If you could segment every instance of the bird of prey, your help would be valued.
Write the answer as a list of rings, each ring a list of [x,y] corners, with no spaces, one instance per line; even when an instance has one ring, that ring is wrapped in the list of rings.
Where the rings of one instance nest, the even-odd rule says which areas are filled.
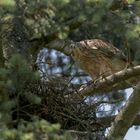
[[[78,42],[76,44],[73,44],[71,53],[72,57],[80,68],[90,75],[93,80],[100,79],[98,78],[103,78],[110,75],[122,70],[123,69],[127,67],[128,65],[126,57],[123,52],[115,47],[110,43],[103,41],[99,39],[93,39],[89,40],[86,40]]]

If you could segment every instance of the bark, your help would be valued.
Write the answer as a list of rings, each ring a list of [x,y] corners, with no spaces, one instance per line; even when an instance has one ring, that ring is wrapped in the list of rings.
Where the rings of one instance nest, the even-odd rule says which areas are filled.
[[[108,116],[110,117],[105,117],[99,118],[97,119],[97,123],[102,125],[103,126],[110,127],[111,123],[114,121],[117,116]],[[140,115],[137,115],[132,125],[139,126],[140,124]]]
[[[135,86],[139,79],[140,81],[140,65],[132,68],[126,69],[116,73],[113,75],[109,76],[102,80],[101,80],[96,84],[95,85],[92,81],[89,85],[82,85],[78,92],[77,90],[76,93],[71,94],[70,96],[72,100],[80,100],[85,97],[92,96],[98,96],[106,94],[112,93],[112,91],[123,90],[130,87],[135,87]],[[67,99],[67,96],[66,97]]]
[[[92,84],[82,88],[81,89],[79,92],[80,95],[83,96],[100,95],[104,94],[108,92],[111,92],[113,90],[125,89],[131,87],[132,87],[139,81],[140,77],[140,65],[136,66],[131,68],[125,69],[121,71],[109,76],[104,79],[99,81],[99,82],[96,83],[98,84],[90,83]]]
[[[108,133],[107,138],[108,140],[113,139],[123,139],[127,132],[129,128],[130,128],[134,121],[140,109],[140,82],[139,82],[134,89],[134,91],[123,108],[116,117],[115,120],[112,125]]]

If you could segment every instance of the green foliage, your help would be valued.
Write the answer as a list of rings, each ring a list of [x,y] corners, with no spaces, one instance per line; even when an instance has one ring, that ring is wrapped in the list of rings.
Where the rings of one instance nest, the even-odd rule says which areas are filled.
[[[3,15],[4,17],[7,13],[8,12],[13,12],[15,8],[15,1],[13,0],[0,0],[0,19]]]
[[[0,136],[1,140],[45,140],[72,140],[72,137],[67,133],[61,133],[60,135],[60,125],[58,124],[51,124],[49,123],[45,120],[38,120],[38,119],[31,122],[20,122],[20,124],[17,129],[9,129],[6,127],[2,128],[0,132]]]
[[[15,108],[20,110],[20,104],[21,100],[20,97],[24,97],[25,102],[27,100],[33,104],[38,104],[42,101],[41,100],[37,95],[33,95],[33,92],[32,94],[26,89],[28,84],[34,83],[35,81],[39,80],[40,77],[39,77],[38,73],[34,72],[34,74],[28,64],[23,57],[18,54],[14,54],[11,58],[7,63],[5,68],[0,68],[0,120],[0,140],[16,140],[14,139],[21,140],[36,140],[40,139],[41,140],[45,139],[52,140],[69,140],[70,138],[68,134],[60,135],[59,133],[60,125],[56,124],[51,124],[44,120],[35,119],[35,120],[31,122],[19,121],[17,124],[17,129],[13,128],[11,114],[12,116],[12,109]]]
[[[1,0],[0,3],[0,5],[7,5],[12,6],[16,3],[15,2],[14,0]]]
[[[131,55],[134,55],[136,59],[140,59],[140,51],[139,47],[140,41],[139,34],[140,36],[140,1],[134,0],[128,0],[130,5],[125,9],[121,8],[114,11],[109,8],[111,4],[111,0],[107,1],[108,0],[28,0],[23,4],[25,9],[24,14],[24,18],[29,36],[29,40],[32,39],[41,38],[43,43],[45,36],[45,41],[47,40],[49,42],[55,39],[65,39],[77,41],[86,39],[97,38],[108,40],[118,47],[123,49],[127,55],[127,49],[128,47],[137,53]],[[19,116],[18,116],[19,110],[22,110],[22,102],[27,101],[29,106],[33,104],[37,106],[41,103],[41,98],[35,94],[33,90],[37,92],[35,83],[40,80],[40,76],[37,72],[33,72],[31,68],[23,57],[16,53],[7,63],[5,67],[0,68],[0,140],[16,140],[26,140],[51,139],[53,140],[70,139],[69,134],[60,135],[59,131],[60,127],[59,125],[52,125],[47,122],[48,121],[36,119],[31,122],[21,122]],[[6,19],[13,17],[14,4],[14,0],[0,0],[0,16],[1,20],[4,16],[5,21],[7,21]],[[17,129],[13,127],[12,121],[12,115],[15,109],[18,117],[14,120],[18,122],[16,125],[18,126]],[[24,114],[29,113],[25,111]],[[0,29],[2,28],[0,25]]]

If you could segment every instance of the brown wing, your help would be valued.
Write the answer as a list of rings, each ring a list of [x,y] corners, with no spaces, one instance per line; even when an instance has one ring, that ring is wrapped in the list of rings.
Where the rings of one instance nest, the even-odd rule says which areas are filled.
[[[107,57],[111,58],[114,57],[121,59],[125,61],[127,61],[126,57],[123,52],[118,49],[115,47],[110,43],[103,41],[99,39],[95,39],[91,40],[87,40],[81,41],[80,40],[79,45],[84,47],[84,48],[88,49],[90,53],[96,53],[94,54],[99,53],[100,53]]]

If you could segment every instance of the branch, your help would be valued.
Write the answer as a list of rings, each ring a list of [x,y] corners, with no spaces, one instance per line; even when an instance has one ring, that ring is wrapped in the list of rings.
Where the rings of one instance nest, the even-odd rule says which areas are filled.
[[[86,18],[84,17],[76,17],[70,20],[71,21],[65,22],[65,23],[61,29],[61,30],[56,31],[48,35],[44,36],[40,38],[35,38],[30,40],[30,41],[32,48],[30,50],[33,55],[36,55],[38,53],[38,49],[39,50],[46,47],[47,48],[55,49],[57,50],[65,53],[63,49],[62,48],[62,47],[65,43],[65,41],[67,45],[67,41],[63,40],[60,39],[60,34],[61,32],[65,32],[65,34],[68,34],[74,30],[78,28],[85,22]],[[67,30],[66,28],[67,26]]]
[[[102,124],[100,125],[109,127],[116,117],[117,116],[108,116],[110,117],[106,117],[98,118],[96,122],[98,123],[96,124]],[[138,125],[139,127],[140,123],[140,115],[137,115],[132,125]]]
[[[122,139],[126,134],[129,128],[130,128],[134,121],[140,109],[140,82],[139,82],[134,89],[134,92],[132,93],[124,107],[116,117],[114,123],[113,123],[107,136],[107,138],[108,140],[113,139],[120,139],[120,138]]]
[[[70,55],[69,47],[72,43],[74,41],[66,40],[62,40],[58,39],[53,41],[49,43],[48,43],[47,39],[43,38],[39,39],[38,39],[35,41],[36,40],[32,41],[34,42],[30,41],[32,47],[30,48],[30,52],[35,58],[37,55],[39,50],[43,48],[45,48],[54,49],[63,53],[67,55]]]
[[[131,68],[125,69],[121,71],[107,77],[101,80],[96,84],[92,83],[91,84],[87,86],[82,88],[79,92],[80,95],[83,96],[100,95],[106,93],[104,92],[109,92],[113,90],[117,90],[124,89],[131,87],[132,87],[133,84],[136,84],[139,78],[139,77],[136,76],[140,76],[140,65],[136,66]],[[129,80],[127,81],[125,83],[125,80]]]
[[[125,89],[131,87],[137,83],[138,78],[135,78],[140,75],[140,65],[136,66],[131,68],[125,69],[121,71],[107,77],[103,79],[98,81],[97,84],[93,83],[85,87],[85,86],[82,87],[79,92],[79,95],[84,96],[98,95],[103,94],[106,92],[109,92],[113,90],[118,90]],[[45,47],[52,49],[55,49],[64,53],[67,55],[69,55],[71,54],[70,47],[71,44],[75,42],[70,41],[60,40],[56,40],[50,43],[45,45]],[[129,81],[124,81],[127,80]]]
[[[113,90],[117,90],[124,89],[131,87],[137,83],[137,78],[136,77],[140,75],[140,65],[136,66],[131,68],[125,69],[121,71],[107,77],[103,79],[98,81],[97,84],[93,83],[89,84],[91,85],[84,86],[79,90],[78,94],[83,97],[83,96],[100,95],[106,93],[104,92],[109,92]],[[70,47],[74,42],[76,46],[76,44],[75,42],[68,40],[55,40],[48,44],[44,44],[43,46],[47,48],[54,49],[62,52],[70,56],[71,54]],[[129,81],[124,81],[127,80]]]
[[[98,118],[97,121],[98,124],[101,124],[101,126],[109,127],[114,120],[116,116],[110,116],[112,117],[108,117]],[[66,131],[72,134],[78,134],[83,136],[89,134],[89,131],[83,131],[69,130],[65,130],[61,129],[62,132],[65,132]],[[140,115],[137,115],[135,121],[134,119],[133,125],[140,125]],[[95,132],[92,133],[95,134]],[[93,125],[95,125],[94,123]]]
[[[44,47],[52,49],[54,49],[63,53],[69,56],[71,55],[70,47],[71,48],[70,46],[75,42],[68,40],[54,40],[56,41],[52,41],[51,43],[45,45]]]

